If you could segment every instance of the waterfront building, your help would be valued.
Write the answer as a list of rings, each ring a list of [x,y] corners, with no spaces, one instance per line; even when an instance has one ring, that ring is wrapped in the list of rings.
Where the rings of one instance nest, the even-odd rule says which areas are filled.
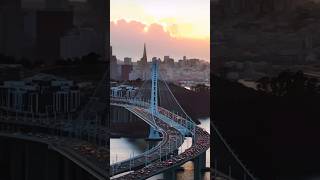
[[[137,90],[138,89],[132,86],[126,85],[119,85],[121,86],[117,86],[111,87],[111,89],[110,93],[111,97],[115,97],[128,98],[133,98],[136,94]]]
[[[73,112],[77,110],[80,105],[80,91],[78,87],[71,81],[51,75],[45,74],[37,74],[35,76],[18,81],[5,81],[1,83],[0,88],[0,109],[9,112],[15,112],[20,113],[31,114],[35,116],[43,116],[57,114],[63,114]]]

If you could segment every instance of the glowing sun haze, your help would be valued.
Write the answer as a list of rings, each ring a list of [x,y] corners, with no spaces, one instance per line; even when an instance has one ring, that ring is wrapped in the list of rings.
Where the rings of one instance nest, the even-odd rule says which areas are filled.
[[[132,57],[135,61],[142,56],[143,42],[147,43],[148,59],[156,56],[161,58],[165,55],[169,55],[177,60],[185,56],[203,59],[209,61],[210,57],[210,0],[110,0],[111,20],[110,24],[111,34],[111,43],[115,55],[120,59],[124,57]]]

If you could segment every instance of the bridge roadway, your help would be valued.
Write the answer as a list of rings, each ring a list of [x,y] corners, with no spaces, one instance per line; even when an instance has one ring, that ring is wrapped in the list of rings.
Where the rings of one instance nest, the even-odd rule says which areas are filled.
[[[111,172],[111,176],[113,176],[125,172],[138,169],[157,160],[161,157],[162,158],[168,156],[176,151],[182,145],[183,141],[183,137],[180,132],[175,129],[167,124],[156,118],[155,120],[156,124],[159,128],[162,135],[162,141],[157,145],[151,149],[141,154],[130,159],[124,161],[118,162],[110,166]],[[138,107],[134,107],[129,105],[130,106],[125,106],[128,110],[135,114],[142,119],[153,126],[156,126],[153,123],[151,114],[143,108]],[[123,105],[118,105],[121,106]]]
[[[100,180],[106,180],[109,176],[108,162],[109,156],[109,150],[104,147],[99,147],[87,141],[88,136],[93,136],[89,134],[83,135],[80,137],[76,137],[75,132],[69,132],[70,136],[60,136],[64,133],[70,130],[70,124],[62,122],[49,122],[44,120],[40,122],[29,119],[24,119],[24,121],[19,120],[19,118],[12,117],[8,117],[4,118],[3,115],[0,119],[0,131],[3,133],[0,135],[5,135],[18,138],[23,139],[23,138],[35,141],[46,143],[53,149],[65,156],[86,170],[95,177]],[[24,133],[20,130],[27,128],[45,128],[49,131],[59,131],[59,127],[63,131],[57,133],[61,135],[53,135],[45,133]],[[106,128],[100,128],[97,134],[100,133],[101,134],[100,138],[107,138],[107,132],[108,132]],[[92,132],[97,128],[92,126],[88,126],[89,132]],[[90,137],[93,139],[94,137]]]
[[[155,121],[160,128],[163,135],[164,139],[159,145],[152,149],[152,152],[145,152],[138,157],[135,157],[119,163],[111,165],[111,171],[114,171],[113,175],[118,174],[117,168],[121,170],[118,172],[124,172],[128,171],[129,173],[125,175],[118,177],[111,178],[116,180],[139,179],[145,179],[151,177],[164,171],[181,165],[188,161],[192,160],[206,151],[210,146],[210,134],[200,128],[196,126],[194,132],[196,137],[193,142],[193,145],[188,149],[182,153],[168,158],[168,152],[172,153],[176,151],[181,145],[184,141],[179,141],[179,144],[175,146],[174,145],[173,141],[184,137],[180,132],[181,130],[179,126],[174,126],[173,123],[157,118],[155,118]],[[130,111],[136,114],[145,121],[152,126],[152,117],[150,113],[147,108],[150,106],[146,103],[138,103],[135,107],[135,103],[128,100],[121,99],[120,101],[112,98],[111,104],[124,107]],[[159,113],[161,113],[161,117],[168,118],[172,121],[178,124],[185,122],[187,125],[187,121],[183,118],[166,110],[163,108],[159,107]],[[159,157],[167,157],[161,162]],[[176,148],[162,148],[163,146],[170,147],[174,147]],[[167,142],[166,136],[169,136],[169,142]],[[166,149],[170,151],[163,151],[163,149]],[[148,159],[147,163],[144,162]],[[133,161],[138,163],[132,163]],[[143,167],[143,165],[147,165]]]
[[[182,165],[187,162],[196,158],[202,154],[207,152],[206,151],[210,146],[210,136],[207,132],[202,129],[198,127],[196,129],[196,135],[197,137],[193,145],[182,153],[163,161],[160,161],[154,162],[145,167],[115,179],[118,180],[131,180],[146,179],[160,173],[165,171]]]

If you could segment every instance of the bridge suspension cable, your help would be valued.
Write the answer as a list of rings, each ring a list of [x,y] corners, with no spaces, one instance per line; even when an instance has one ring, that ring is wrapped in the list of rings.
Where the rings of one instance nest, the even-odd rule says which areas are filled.
[[[170,94],[169,98],[170,97],[172,97],[174,101],[174,105],[175,103],[179,109],[180,111],[181,109],[182,114],[186,116],[184,117],[186,117],[191,120],[191,118],[184,110],[180,104],[177,100],[174,94],[173,94],[166,81],[164,78],[164,77],[160,71],[160,80],[164,83],[165,87],[168,91]]]
[[[186,112],[178,101],[175,95],[180,89],[179,87],[175,87],[175,85],[168,84],[163,73],[159,71],[155,78],[152,79],[153,72],[151,75],[151,79],[145,79],[135,96],[127,102],[132,105],[136,103],[145,102],[144,110],[152,115],[152,120],[155,125],[155,118],[168,124],[172,127],[173,124],[176,124],[175,128],[181,133],[182,132],[179,128],[179,126],[184,128],[181,129],[186,129],[191,133],[193,140],[197,140],[195,130],[197,126],[190,116]],[[232,164],[227,164],[227,168],[223,168],[220,172],[215,163],[215,175],[219,173],[219,177],[226,177],[229,179],[241,179],[248,180],[246,179],[256,180],[256,179],[234,152],[218,130],[215,125],[211,122],[213,129],[213,133],[215,138],[213,142],[215,146],[214,152],[216,152],[217,148],[216,142],[221,141],[221,147],[227,148],[224,152],[223,156],[229,156],[234,160]],[[157,106],[159,113],[153,113],[155,112],[153,108],[151,108]],[[154,71],[155,69],[153,64],[151,69]],[[132,100],[137,102],[133,103],[132,104]],[[241,173],[241,177],[237,176]],[[237,170],[241,170],[238,173]],[[129,160],[129,165],[131,162]],[[161,146],[160,151],[161,153]]]
[[[223,137],[221,133],[220,133],[218,129],[212,121],[211,122],[211,126],[213,129],[213,136],[218,138],[222,143],[222,144],[227,150],[235,160],[236,162],[241,168],[244,172],[242,178],[245,179],[249,178],[252,180],[257,180],[254,176],[247,168],[234,152],[231,147]],[[214,166],[214,168],[213,166],[215,172],[214,172],[213,176],[217,175],[222,174],[222,173],[217,164],[218,164],[217,161],[215,161]],[[231,176],[232,166],[230,165],[228,165],[228,172],[222,172],[226,175],[225,176],[229,177]],[[215,149],[217,149],[218,144],[216,142],[214,145],[214,147],[216,147],[214,150],[215,153]],[[236,179],[240,177],[235,178]]]
[[[165,80],[165,76],[160,71],[160,81],[162,82],[163,86],[162,85],[160,89],[159,87],[160,94],[159,92],[160,98],[160,102],[161,106],[162,106],[180,113],[180,115],[185,116],[189,121],[193,122],[191,117],[187,114],[180,104],[169,86],[167,82],[167,80]],[[244,177],[248,177],[252,180],[256,180],[256,179],[253,175],[246,167],[234,152],[225,140],[214,124],[211,122],[212,128],[213,126],[214,133],[216,133],[218,138],[223,142],[223,144],[227,149],[227,150],[236,161],[241,168],[243,169],[244,173]],[[231,170],[230,168],[230,172],[231,174]],[[168,106],[171,105],[171,107]]]
[[[159,82],[160,82],[159,88],[160,106],[163,107],[168,110],[180,117],[184,118],[183,119],[181,123],[183,125],[190,131],[192,135],[195,135],[195,128],[196,124],[192,119],[185,111],[178,101],[171,89],[164,78],[165,77],[161,71],[159,76],[160,78]],[[172,86],[173,88],[176,86]]]

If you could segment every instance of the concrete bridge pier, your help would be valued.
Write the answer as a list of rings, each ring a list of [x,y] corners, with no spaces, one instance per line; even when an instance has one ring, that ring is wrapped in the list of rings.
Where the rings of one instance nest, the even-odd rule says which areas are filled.
[[[0,175],[0,179],[10,179],[11,175],[10,168],[8,165],[8,163],[11,157],[10,156],[10,148],[8,146],[8,141],[4,139],[0,138],[0,147],[1,145],[0,152],[0,169],[1,167]],[[3,125],[2,127],[4,127]]]
[[[201,180],[202,178],[203,170],[205,169],[206,165],[206,152],[204,152],[193,160],[194,164],[194,179],[197,180]]]
[[[156,128],[154,128],[151,126],[150,125],[149,131],[149,135],[147,139],[150,140],[161,140],[161,138],[159,132],[154,129]]]
[[[27,180],[33,180],[44,179],[46,171],[47,171],[47,165],[45,153],[45,149],[41,147],[45,147],[40,143],[33,143],[25,141],[17,140],[12,139],[13,143],[11,143],[11,148],[12,150],[14,146],[24,146],[24,148],[20,148],[20,152],[14,152],[12,156],[16,156],[21,153],[24,156],[22,165],[24,166],[24,179]],[[19,170],[11,168],[11,170],[15,173],[19,172]]]
[[[179,154],[179,150],[177,149],[178,150],[174,150],[173,155],[176,156]]]
[[[171,168],[165,171],[164,174],[164,179],[169,180],[176,180],[177,179],[176,174],[176,168],[174,167],[172,168]]]
[[[25,167],[24,174],[25,172],[24,177],[27,179],[29,179],[30,174],[29,170],[30,172],[30,169],[28,165],[29,163],[30,165],[30,152],[29,145],[27,143],[23,146],[25,146],[25,150],[24,163],[25,163],[24,166]]]
[[[26,168],[22,162],[27,160],[24,155],[24,146],[20,144],[14,143],[16,144],[10,144],[11,153],[10,151],[7,155],[9,155],[11,160],[10,167],[10,175],[12,180],[19,180],[24,178],[28,174],[20,173],[16,173],[17,171],[19,172],[23,172],[27,173],[28,172]]]
[[[85,175],[83,170],[79,168],[76,168],[75,177],[75,179],[80,180],[85,180],[86,179],[86,175]]]
[[[72,172],[73,172],[72,166],[70,161],[67,159],[62,160],[64,161],[64,166],[63,164],[64,168],[64,179],[74,179]]]
[[[48,146],[48,151],[46,153],[46,178],[47,180],[51,180],[62,179],[61,174],[62,162],[61,162],[62,160],[60,156],[52,150],[50,146]]]

